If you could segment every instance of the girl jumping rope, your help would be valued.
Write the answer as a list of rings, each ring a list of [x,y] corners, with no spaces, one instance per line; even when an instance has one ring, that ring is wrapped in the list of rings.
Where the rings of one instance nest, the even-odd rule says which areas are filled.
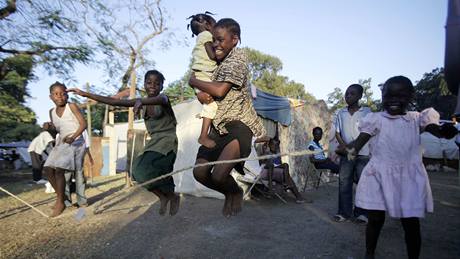
[[[196,160],[197,164],[206,162],[236,159],[249,156],[251,149],[252,136],[260,137],[265,135],[265,130],[260,119],[258,118],[249,96],[248,85],[249,70],[245,53],[242,49],[235,48],[240,40],[240,26],[234,19],[226,18],[218,21],[213,29],[214,47],[217,60],[219,64],[212,77],[213,81],[208,82],[197,79],[193,73],[189,81],[189,85],[202,91],[196,95],[206,103],[212,101],[215,96],[219,105],[215,117],[212,121],[213,126],[209,135],[216,144],[212,149],[202,145],[199,149]],[[193,170],[194,178],[204,185],[225,195],[225,200],[222,212],[226,218],[241,212],[243,193],[230,174],[233,168],[240,169],[242,164],[227,163],[213,166],[198,167]]]
[[[446,124],[439,126],[439,115],[434,109],[430,108],[420,112],[407,112],[408,107],[414,96],[415,90],[410,80],[403,76],[397,76],[386,80],[382,90],[382,100],[384,111],[367,115],[360,123],[359,128],[361,133],[354,143],[350,144],[346,152],[351,159],[356,155],[366,142],[370,141],[370,149],[371,157],[369,162],[363,170],[356,192],[356,206],[369,210],[366,234],[366,258],[374,258],[378,238],[385,220],[385,211],[393,218],[400,218],[405,234],[406,246],[409,258],[418,258],[421,246],[421,239],[419,218],[424,217],[425,211],[433,212],[433,202],[431,190],[427,173],[422,162],[420,131],[426,131],[438,137],[451,138],[457,134],[456,130],[452,125]]]
[[[117,99],[85,92],[75,88],[67,90],[96,101],[114,106],[134,107],[136,113],[141,106],[143,109],[143,115],[146,128],[151,137],[150,141],[146,143],[143,152],[133,161],[133,174],[134,178],[137,182],[142,183],[165,174],[172,172],[177,152],[178,143],[176,133],[176,126],[177,122],[168,97],[160,92],[162,91],[165,78],[161,73],[156,70],[150,70],[145,74],[144,85],[147,97],[138,99],[122,100]],[[170,203],[169,215],[174,216],[178,211],[179,207],[180,197],[174,191],[175,185],[172,176],[148,185],[145,188],[159,197],[160,201],[159,215],[165,215],[168,203]]]
[[[50,183],[56,192],[57,198],[56,203],[53,207],[53,211],[51,217],[55,217],[61,214],[65,208],[65,180],[64,171],[75,171],[82,170],[83,160],[85,152],[85,141],[81,135],[87,126],[84,118],[75,103],[68,103],[68,98],[66,86],[60,82],[56,82],[50,86],[50,98],[55,103],[56,107],[50,110],[50,117],[52,122],[60,136],[56,141],[56,145],[50,153],[44,165],[44,170]]]
[[[205,12],[205,14],[198,14],[190,16],[189,19],[191,19],[189,26],[191,28],[193,35],[197,37],[195,46],[192,52],[192,64],[191,68],[197,79],[209,82],[212,81],[211,77],[217,66],[215,59],[216,59],[212,41],[213,41],[211,31],[216,22],[213,17],[211,17],[209,12]],[[215,142],[208,136],[212,120],[215,116],[217,109],[217,102],[212,102],[208,104],[203,103],[202,111],[200,115],[203,120],[201,132],[198,141],[201,145],[211,148],[215,146]],[[201,90],[194,88],[194,89],[197,94]]]

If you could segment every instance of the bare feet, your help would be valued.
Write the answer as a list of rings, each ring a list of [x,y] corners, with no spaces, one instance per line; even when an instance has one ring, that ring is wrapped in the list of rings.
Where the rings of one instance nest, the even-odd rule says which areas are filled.
[[[232,194],[232,202],[231,207],[232,215],[236,215],[242,211],[243,196],[243,192],[239,187],[237,192]]]
[[[233,196],[231,194],[227,194],[225,195],[225,199],[224,206],[222,212],[224,216],[224,217],[229,218],[232,214],[232,202]]]
[[[178,194],[174,193],[172,197],[168,200],[170,200],[170,210],[169,212],[170,216],[174,216],[178,212],[180,203],[180,196]]]
[[[55,217],[61,214],[65,209],[66,208],[64,203],[56,203],[54,207],[53,211],[50,217]]]
[[[208,148],[214,148],[216,144],[215,141],[208,137],[210,136],[207,135],[200,135],[199,140],[198,138],[198,143]]]
[[[166,198],[166,197],[162,195],[163,196],[159,196],[160,202],[160,204],[159,215],[164,216],[166,212],[167,208],[167,205],[169,201],[170,200]]]

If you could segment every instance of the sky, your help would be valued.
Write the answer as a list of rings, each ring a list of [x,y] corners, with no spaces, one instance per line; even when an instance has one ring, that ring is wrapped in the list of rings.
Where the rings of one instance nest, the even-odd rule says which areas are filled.
[[[362,79],[372,78],[372,88],[375,98],[381,98],[378,84],[382,83],[391,76],[402,75],[409,77],[414,83],[422,78],[423,74],[443,65],[447,8],[447,0],[427,0],[411,1],[389,0],[384,1],[350,0],[346,1],[336,0],[323,1],[303,0],[276,1],[272,0],[194,1],[172,0],[163,0],[163,4],[169,16],[166,26],[181,40],[189,44],[174,44],[167,50],[154,45],[150,58],[155,61],[155,68],[166,76],[165,86],[183,76],[187,69],[195,40],[187,29],[188,17],[193,14],[209,11],[215,13],[216,20],[223,18],[234,18],[241,26],[241,47],[249,47],[277,57],[283,62],[283,68],[280,74],[304,85],[306,91],[312,94],[318,99],[327,99],[327,95],[337,87],[344,91],[348,85],[355,83]],[[48,86],[60,78],[47,75],[46,71],[38,69],[36,73],[39,79],[31,83],[29,87],[32,98],[28,102],[37,115],[39,124],[49,120],[48,110],[54,106],[48,96]],[[73,75],[77,82],[73,85],[82,87],[87,82],[93,85],[102,85],[103,73],[93,65],[78,65]]]

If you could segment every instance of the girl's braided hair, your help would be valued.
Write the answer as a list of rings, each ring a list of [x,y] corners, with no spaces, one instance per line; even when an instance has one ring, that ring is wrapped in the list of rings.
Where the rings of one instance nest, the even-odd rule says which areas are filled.
[[[193,15],[187,18],[187,19],[191,19],[189,24],[187,25],[187,29],[191,29],[192,33],[192,37],[199,34],[198,29],[199,25],[205,22],[207,22],[211,24],[215,24],[216,22],[214,18],[210,15],[216,15],[212,13],[207,11],[205,13],[201,13]]]

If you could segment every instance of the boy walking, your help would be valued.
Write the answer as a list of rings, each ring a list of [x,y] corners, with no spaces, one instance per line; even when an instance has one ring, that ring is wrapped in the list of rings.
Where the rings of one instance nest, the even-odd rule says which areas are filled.
[[[369,150],[368,145],[365,145],[354,160],[349,160],[342,154],[340,160],[339,183],[338,212],[332,219],[337,222],[343,222],[355,217],[355,222],[363,224],[367,223],[367,211],[355,206],[353,210],[353,183],[358,183],[362,171],[369,160]],[[363,94],[363,87],[358,84],[352,84],[347,89],[345,93],[345,100],[348,106],[341,109],[337,112],[334,124],[336,131],[336,137],[339,143],[339,150],[343,149],[357,138],[359,134],[358,125],[359,121],[372,111],[367,107],[360,107],[359,102]]]

